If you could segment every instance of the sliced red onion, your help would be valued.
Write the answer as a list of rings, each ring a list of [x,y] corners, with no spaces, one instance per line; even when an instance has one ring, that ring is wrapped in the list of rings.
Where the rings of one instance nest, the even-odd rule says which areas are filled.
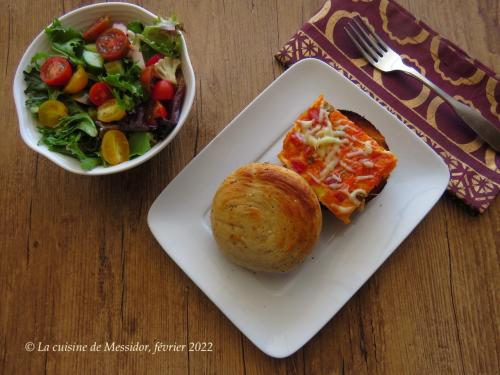
[[[116,22],[114,24],[113,22],[112,28],[115,28],[120,30],[125,34],[127,35],[127,27],[124,23]]]
[[[72,96],[73,99],[77,102],[85,105],[89,105],[90,104],[89,100],[89,96],[88,93],[85,92],[85,93]]]
[[[145,63],[144,60],[143,55],[140,51],[140,50],[133,48],[131,48],[128,53],[128,57],[134,62],[142,69],[146,68],[145,67]]]
[[[160,29],[168,31],[175,31],[176,28],[174,23],[168,20],[162,20],[162,22],[161,22],[157,25]]]

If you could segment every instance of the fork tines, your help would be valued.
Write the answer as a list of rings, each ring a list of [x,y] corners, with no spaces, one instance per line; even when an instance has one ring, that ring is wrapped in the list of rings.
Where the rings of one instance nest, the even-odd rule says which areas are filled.
[[[344,29],[352,41],[368,61],[373,64],[377,62],[386,52],[390,51],[390,49],[386,43],[376,34],[370,30],[366,24],[362,20],[360,16],[356,16],[348,23]]]

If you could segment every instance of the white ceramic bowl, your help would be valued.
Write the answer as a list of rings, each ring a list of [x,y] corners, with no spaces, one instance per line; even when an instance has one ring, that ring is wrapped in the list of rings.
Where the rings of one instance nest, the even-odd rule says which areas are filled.
[[[151,150],[141,156],[117,165],[104,167],[100,166],[88,171],[82,169],[78,160],[49,150],[46,145],[38,144],[41,136],[36,128],[37,124],[35,119],[25,105],[26,97],[24,93],[26,86],[23,76],[23,70],[28,66],[33,55],[39,51],[48,51],[50,47],[43,30],[29,46],[23,56],[18,66],[13,83],[13,93],[19,121],[20,133],[24,141],[30,148],[44,156],[59,166],[71,172],[86,175],[101,175],[117,173],[134,167],[148,160],[161,151],[175,137],[182,127],[191,109],[195,94],[195,78],[184,37],[181,33],[183,47],[182,52],[182,68],[186,83],[186,93],[179,120],[177,125],[167,138],[153,146]],[[156,15],[136,5],[118,2],[110,2],[91,5],[74,10],[64,15],[59,18],[63,25],[67,25],[79,30],[84,30],[96,20],[99,16],[108,15],[115,21],[128,22],[134,20],[138,20],[146,24],[151,23]]]

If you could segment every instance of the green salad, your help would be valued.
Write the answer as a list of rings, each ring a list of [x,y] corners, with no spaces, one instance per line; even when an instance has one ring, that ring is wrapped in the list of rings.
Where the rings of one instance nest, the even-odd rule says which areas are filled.
[[[79,160],[82,168],[88,170],[100,165],[115,165],[147,153],[154,144],[166,138],[177,125],[186,89],[181,64],[182,39],[178,31],[181,27],[176,18],[157,18],[149,26],[137,21],[124,24],[106,15],[97,19],[88,29],[81,31],[65,26],[56,18],[44,31],[50,42],[51,51],[40,51],[33,56],[30,65],[24,70],[26,106],[36,118],[41,136],[40,143],[46,145],[52,151],[71,156]]]

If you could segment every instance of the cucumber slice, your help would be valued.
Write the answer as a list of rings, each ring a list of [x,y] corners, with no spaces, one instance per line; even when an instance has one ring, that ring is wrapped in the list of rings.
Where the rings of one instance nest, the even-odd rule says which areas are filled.
[[[124,74],[125,72],[124,66],[120,60],[116,60],[104,64],[104,67],[107,73],[110,74]]]
[[[90,51],[88,50],[84,50],[82,56],[85,62],[90,66],[96,68],[102,68],[104,64],[104,61],[102,57],[99,53]]]
[[[84,44],[84,49],[92,52],[97,52],[97,49],[96,44],[86,44],[85,46]]]

